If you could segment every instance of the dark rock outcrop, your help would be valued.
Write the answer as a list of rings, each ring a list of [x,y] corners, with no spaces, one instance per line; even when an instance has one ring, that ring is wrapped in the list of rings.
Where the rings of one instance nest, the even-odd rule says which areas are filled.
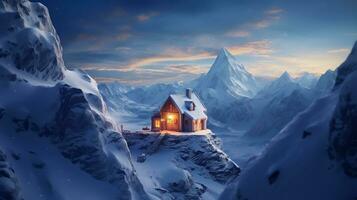
[[[17,178],[16,178],[14,170],[10,167],[8,162],[7,161],[7,157],[0,149],[0,200],[22,200],[20,189]]]

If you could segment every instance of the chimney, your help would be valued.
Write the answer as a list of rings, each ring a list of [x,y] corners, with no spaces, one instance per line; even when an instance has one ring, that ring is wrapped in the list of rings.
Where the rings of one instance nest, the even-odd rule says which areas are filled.
[[[192,89],[188,88],[186,90],[186,97],[190,99],[191,99],[192,93]]]

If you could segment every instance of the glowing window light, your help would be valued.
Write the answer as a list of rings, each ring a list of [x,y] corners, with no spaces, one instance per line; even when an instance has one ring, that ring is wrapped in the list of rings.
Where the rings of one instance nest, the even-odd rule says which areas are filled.
[[[167,122],[170,123],[174,123],[175,115],[173,114],[167,114]]]
[[[155,126],[156,128],[160,128],[160,120],[155,120]]]

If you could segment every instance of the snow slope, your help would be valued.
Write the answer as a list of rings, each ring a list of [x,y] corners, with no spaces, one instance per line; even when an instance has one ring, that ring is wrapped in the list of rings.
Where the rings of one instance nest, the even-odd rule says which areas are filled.
[[[206,133],[198,134],[189,134],[185,135],[179,134],[137,133],[130,133],[124,134],[133,156],[138,158],[137,162],[133,162],[138,172],[138,175],[145,188],[149,188],[148,193],[158,199],[217,199],[220,193],[224,190],[225,184],[239,175],[240,169],[226,154],[219,149],[219,141],[214,138],[210,131]],[[146,155],[144,161],[140,160],[142,153]]]
[[[145,199],[149,198],[136,175],[126,142],[108,113],[107,108],[98,90],[95,81],[86,74],[79,71],[70,71],[64,66],[62,56],[62,48],[58,37],[49,17],[47,8],[39,3],[33,3],[26,0],[14,0],[10,1],[2,0],[0,4],[0,63],[0,109],[1,113],[0,122],[0,148],[8,157],[7,161],[15,172],[9,178],[18,180],[18,189],[24,199],[76,199],[80,197],[86,199]],[[9,187],[8,182],[0,181],[0,190]]]
[[[354,53],[356,50],[356,44],[350,55],[342,65],[338,68],[337,80],[335,89],[328,95],[317,100],[307,109],[294,118],[271,142],[261,155],[250,165],[234,183],[227,187],[221,196],[221,199],[329,199],[354,199],[357,195],[355,188],[357,187],[356,141],[356,125],[357,115],[355,109],[357,106],[357,94],[355,88],[357,84],[357,79],[356,64],[350,64],[357,58]]]

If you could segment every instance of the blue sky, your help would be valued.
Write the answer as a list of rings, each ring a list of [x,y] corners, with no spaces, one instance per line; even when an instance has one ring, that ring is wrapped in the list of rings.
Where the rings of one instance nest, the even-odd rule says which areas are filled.
[[[301,1],[287,1],[265,0],[260,1],[236,0],[225,1],[209,0],[177,0],[173,1],[147,0],[105,0],[39,0],[48,7],[54,24],[61,39],[64,50],[64,58],[67,66],[71,68],[81,68],[93,76],[99,81],[118,81],[131,84],[150,84],[160,82],[169,82],[192,79],[203,73],[207,72],[220,48],[225,47],[235,55],[239,63],[244,64],[248,71],[258,76],[275,77],[286,71],[296,77],[303,72],[322,73],[328,69],[334,69],[344,60],[353,44],[357,39],[357,1],[353,0]]]

